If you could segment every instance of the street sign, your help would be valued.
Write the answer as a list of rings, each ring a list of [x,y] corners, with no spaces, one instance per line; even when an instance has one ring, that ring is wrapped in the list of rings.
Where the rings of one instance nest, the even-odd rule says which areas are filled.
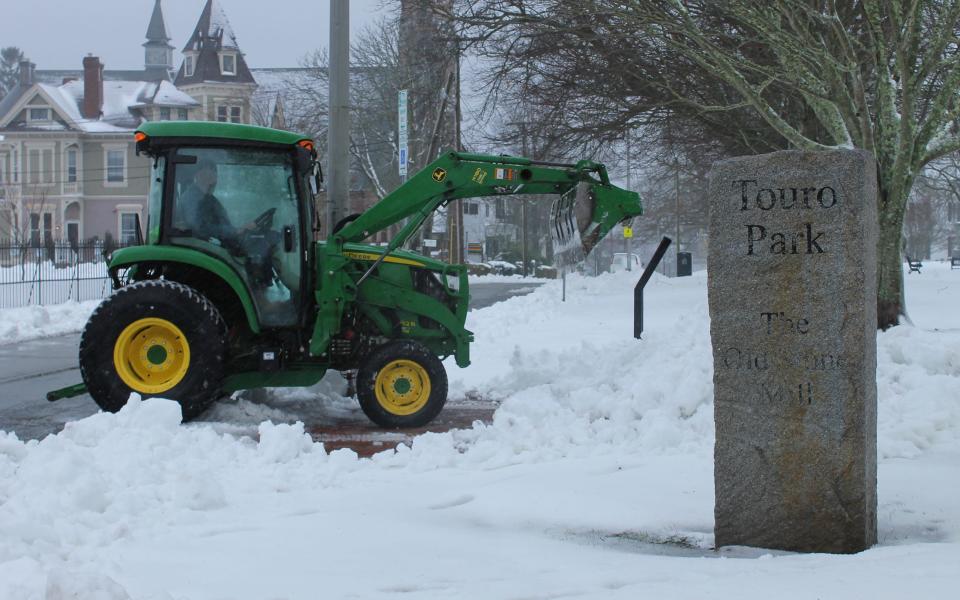
[[[437,247],[437,240],[433,239],[424,238],[423,241],[423,246],[432,248]]]
[[[407,90],[399,90],[398,97],[398,159],[399,175],[405,179],[407,175],[408,159],[408,135],[407,122],[408,118],[407,111]]]
[[[632,227],[624,227],[623,230],[623,235],[625,239],[633,238]]]

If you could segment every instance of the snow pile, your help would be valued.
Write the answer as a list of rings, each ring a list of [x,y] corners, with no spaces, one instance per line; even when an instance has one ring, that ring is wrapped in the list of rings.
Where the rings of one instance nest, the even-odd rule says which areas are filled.
[[[96,414],[36,443],[0,433],[0,598],[314,598],[319,584],[330,597],[533,597],[875,597],[941,597],[959,584],[960,520],[958,462],[960,455],[960,328],[905,325],[879,335],[880,546],[852,558],[727,549],[719,555],[738,560],[712,560],[713,493],[712,480],[712,375],[705,273],[679,279],[653,278],[646,291],[646,329],[642,342],[632,338],[632,273],[617,273],[594,278],[568,277],[565,303],[557,280],[532,293],[470,313],[467,326],[476,333],[471,368],[448,366],[452,398],[474,393],[501,402],[491,425],[416,438],[413,444],[360,461],[349,449],[328,453],[291,419],[308,403],[339,411],[357,410],[339,397],[342,380],[327,380],[317,389],[288,391],[280,404],[264,407],[243,398],[217,407],[213,419],[260,424],[257,439],[229,435],[221,422],[180,425],[176,403],[134,398],[119,414]],[[950,319],[958,296],[936,293],[953,280],[926,278],[917,302]],[[336,398],[331,404],[315,402],[317,392]],[[370,563],[371,552],[382,552],[387,559]]]
[[[324,465],[338,462],[305,434],[301,423],[295,425],[263,423],[259,429],[259,442],[218,434],[208,427],[181,427],[179,406],[174,402],[157,399],[142,401],[135,395],[119,414],[101,413],[68,425],[60,434],[24,444],[12,434],[0,432],[0,530],[4,535],[0,548],[0,598],[58,597],[49,592],[66,569],[83,575],[80,579],[70,577],[74,582],[88,580],[89,587],[70,592],[87,599],[87,592],[116,587],[116,592],[103,598],[127,598],[122,588],[99,571],[101,549],[120,543],[142,543],[172,527],[193,527],[203,522],[204,514],[229,507],[240,497],[264,498],[292,487],[322,487],[345,466],[352,470],[358,466],[355,456],[331,468]],[[21,584],[28,575],[40,588],[34,589]],[[45,580],[48,596],[37,595]],[[51,569],[46,574],[38,565]]]
[[[0,310],[0,345],[14,343],[38,338],[54,336],[81,331],[100,300],[81,301],[48,306],[32,306]]]

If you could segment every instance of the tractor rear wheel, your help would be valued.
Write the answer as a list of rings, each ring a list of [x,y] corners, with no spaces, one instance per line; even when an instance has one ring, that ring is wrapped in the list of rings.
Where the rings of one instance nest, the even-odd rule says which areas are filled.
[[[359,370],[357,378],[357,392],[361,408],[370,420],[383,428],[410,428],[424,426],[437,416],[445,404],[447,396],[447,375],[441,361],[424,345],[412,340],[399,340],[382,345],[373,352]]]
[[[123,287],[101,303],[91,316],[81,336],[80,351],[81,374],[90,394],[102,410],[117,413],[126,403],[132,391],[144,397],[163,397],[178,400],[184,421],[191,420],[203,412],[219,395],[223,376],[225,349],[225,324],[218,310],[202,294],[184,284],[163,280],[147,280]]]

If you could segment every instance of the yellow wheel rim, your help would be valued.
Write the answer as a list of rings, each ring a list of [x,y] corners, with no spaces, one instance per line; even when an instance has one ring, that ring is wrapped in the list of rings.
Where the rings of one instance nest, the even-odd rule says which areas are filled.
[[[184,377],[190,365],[190,346],[182,331],[174,324],[164,319],[156,318],[143,318],[132,323],[122,330],[115,343],[113,357],[116,372],[123,382],[135,391],[148,394],[158,394],[169,390],[178,384]]]
[[[379,371],[375,383],[375,395],[380,405],[391,414],[401,416],[407,416],[422,410],[429,400],[431,389],[430,379],[426,370],[419,364],[413,361],[400,359],[390,362]]]

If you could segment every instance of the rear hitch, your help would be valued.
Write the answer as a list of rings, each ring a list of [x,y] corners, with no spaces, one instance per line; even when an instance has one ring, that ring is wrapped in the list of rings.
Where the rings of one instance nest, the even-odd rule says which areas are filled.
[[[85,383],[80,383],[46,393],[46,399],[51,402],[81,395],[87,392],[87,389]]]

